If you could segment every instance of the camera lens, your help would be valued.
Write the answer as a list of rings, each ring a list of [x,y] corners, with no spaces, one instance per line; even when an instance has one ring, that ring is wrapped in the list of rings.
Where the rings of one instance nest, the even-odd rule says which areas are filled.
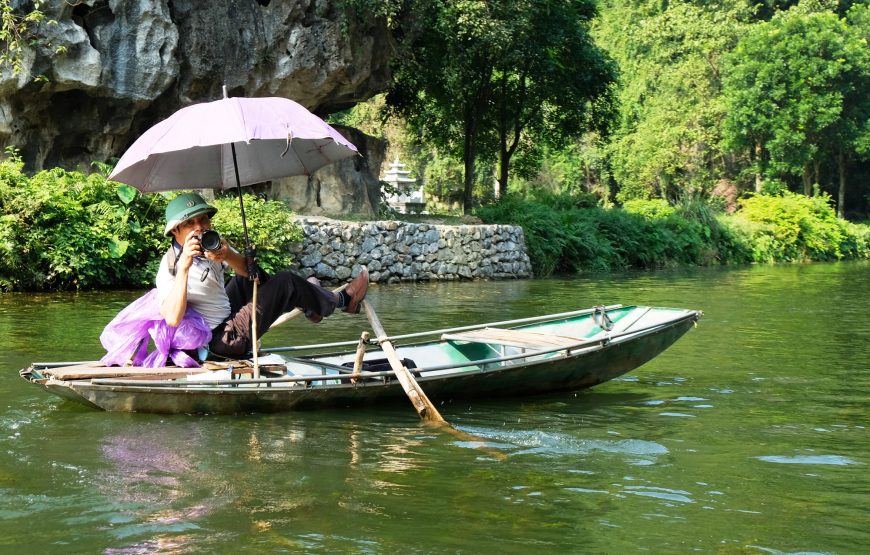
[[[211,230],[205,230],[200,237],[200,244],[205,251],[215,251],[221,249],[221,238],[217,231]]]

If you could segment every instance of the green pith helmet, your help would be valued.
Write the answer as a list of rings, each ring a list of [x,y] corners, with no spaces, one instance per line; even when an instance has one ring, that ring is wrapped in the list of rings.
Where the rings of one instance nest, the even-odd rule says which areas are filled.
[[[164,232],[167,237],[171,236],[171,231],[177,226],[183,222],[193,217],[203,214],[207,214],[211,217],[218,212],[216,208],[208,204],[199,194],[193,193],[185,193],[178,196],[169,202],[165,211],[166,225]]]

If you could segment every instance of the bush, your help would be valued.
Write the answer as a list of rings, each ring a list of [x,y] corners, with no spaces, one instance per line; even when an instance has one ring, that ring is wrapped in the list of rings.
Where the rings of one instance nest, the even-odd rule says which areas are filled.
[[[293,221],[293,214],[281,201],[268,201],[248,193],[243,193],[243,199],[250,242],[256,247],[257,262],[269,274],[286,269],[293,262],[292,249],[294,243],[301,242],[303,236],[301,227]],[[214,228],[227,238],[236,249],[243,253],[245,243],[238,197],[236,193],[231,193],[215,199],[213,204],[219,210],[213,221]]]
[[[85,174],[56,168],[39,172],[29,179],[23,172],[23,163],[14,152],[0,164],[0,290],[34,291],[109,288],[136,288],[152,286],[160,259],[170,244],[163,234],[166,201],[178,193],[143,195],[131,187],[108,181],[102,173]],[[282,202],[267,202],[244,194],[251,240],[259,247],[258,255],[262,266],[270,273],[286,267],[291,261],[291,243],[301,240],[301,229],[291,222],[292,215]],[[243,246],[238,198],[234,196],[216,200],[219,212],[214,225],[242,250]]]
[[[699,200],[690,200],[673,207],[662,200],[628,200],[622,209],[605,209],[591,206],[583,199],[576,200],[562,195],[540,195],[533,197],[508,196],[497,204],[479,209],[477,215],[487,223],[515,224],[523,227],[534,272],[541,277],[554,273],[631,268],[657,268],[681,265],[700,265],[837,259],[870,257],[870,228],[838,219],[831,208],[829,198],[821,196],[811,198],[786,192],[779,196],[756,196],[743,200],[743,209],[736,216],[726,216]]]
[[[867,228],[837,218],[831,204],[831,198],[825,194],[809,197],[785,191],[780,196],[754,195],[741,200],[741,209],[732,217],[732,223],[753,245],[753,260],[757,262],[838,260],[844,258],[868,258]]]
[[[685,264],[706,264],[717,259],[709,228],[694,218],[686,218],[677,210],[658,201],[630,201],[628,209],[603,209],[590,204],[585,196],[573,198],[568,195],[542,195],[529,199],[513,195],[505,198],[497,204],[479,209],[476,214],[487,223],[508,223],[523,226],[529,254],[536,275],[545,276],[557,272],[595,271],[632,268],[655,268]],[[719,232],[724,238],[727,232]]]
[[[159,249],[161,225],[153,214],[162,214],[163,203],[160,197],[143,197],[131,188],[108,182],[103,175],[96,173],[89,175],[57,169],[41,171],[29,179],[22,173],[23,163],[14,155],[0,163],[0,203],[3,215],[0,221],[0,287],[4,290],[56,290],[140,286],[151,280],[156,269],[154,258]]]

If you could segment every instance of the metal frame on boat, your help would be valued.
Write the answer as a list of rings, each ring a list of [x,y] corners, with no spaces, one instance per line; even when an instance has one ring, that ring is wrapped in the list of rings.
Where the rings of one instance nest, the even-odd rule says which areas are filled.
[[[324,351],[359,345],[358,340],[326,344],[273,348],[259,357],[262,375],[254,380],[250,361],[235,361],[193,369],[104,367],[97,363],[35,363],[20,372],[22,377],[54,394],[104,410],[161,413],[221,413],[274,412],[321,407],[374,404],[404,397],[404,392],[379,345],[387,341],[395,345],[395,351],[434,403],[448,403],[453,399],[473,397],[520,396],[581,389],[600,384],[635,369],[664,351],[693,326],[703,313],[693,310],[616,305],[535,317],[379,338],[363,357],[362,368],[354,372],[353,363],[359,351]],[[300,356],[285,356],[280,353],[317,352]],[[424,339],[428,341],[406,344],[402,341]]]

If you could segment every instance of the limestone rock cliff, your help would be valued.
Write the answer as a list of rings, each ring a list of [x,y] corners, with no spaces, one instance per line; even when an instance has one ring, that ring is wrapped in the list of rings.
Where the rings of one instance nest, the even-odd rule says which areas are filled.
[[[146,129],[185,105],[220,98],[223,84],[233,96],[281,96],[293,99],[322,116],[368,98],[386,89],[390,76],[388,63],[394,51],[386,23],[344,11],[342,0],[81,0],[74,2],[45,2],[43,9],[53,24],[43,23],[35,30],[35,46],[24,51],[24,72],[14,76],[8,67],[0,70],[0,146],[17,146],[30,170],[56,166],[71,168],[118,157]],[[380,159],[350,161],[373,175],[349,178],[376,183]],[[359,150],[369,152],[383,147],[369,137],[357,136]],[[357,198],[345,198],[343,204],[362,206],[371,194],[367,191]],[[316,183],[306,183],[305,189],[316,197],[312,204],[317,207]],[[29,2],[13,1],[11,5],[23,7]],[[318,171],[320,181],[327,178]]]

